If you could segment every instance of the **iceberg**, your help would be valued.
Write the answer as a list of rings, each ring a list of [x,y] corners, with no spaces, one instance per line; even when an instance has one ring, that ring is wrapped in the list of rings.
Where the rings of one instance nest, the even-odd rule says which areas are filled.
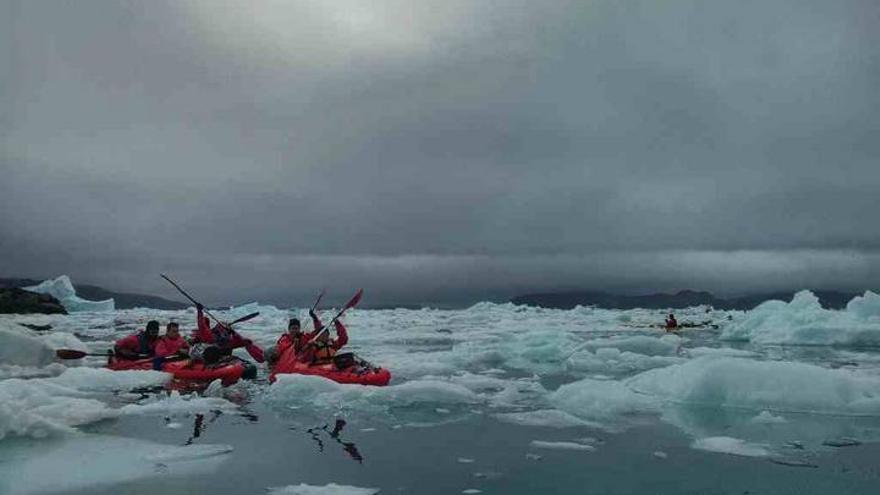
[[[746,341],[761,344],[874,346],[880,345],[880,296],[868,290],[864,295],[855,297],[849,302],[844,310],[830,310],[822,308],[818,298],[810,291],[797,292],[790,303],[776,300],[766,301],[726,327],[721,336],[721,340]]]
[[[64,307],[69,312],[98,311],[111,311],[115,310],[115,303],[113,299],[109,299],[102,301],[91,301],[83,299],[77,296],[74,288],[70,279],[67,275],[62,275],[56,278],[44,281],[36,286],[24,287],[24,290],[50,295],[57,299]]]

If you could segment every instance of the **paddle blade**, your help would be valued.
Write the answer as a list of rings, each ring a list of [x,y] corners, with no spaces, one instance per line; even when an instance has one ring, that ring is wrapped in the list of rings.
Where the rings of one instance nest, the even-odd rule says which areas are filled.
[[[343,311],[351,308],[357,305],[361,298],[363,293],[363,289],[361,287],[356,293],[346,304],[343,309]]]
[[[237,319],[226,325],[231,325],[249,320],[254,318],[260,314],[259,312],[255,312],[253,313],[252,313]]]
[[[56,352],[56,356],[60,359],[70,360],[73,359],[80,359],[87,356],[88,353],[81,351],[69,349],[57,349]]]
[[[263,363],[265,360],[264,354],[261,348],[253,344],[246,346],[246,350],[253,359],[259,363]]]

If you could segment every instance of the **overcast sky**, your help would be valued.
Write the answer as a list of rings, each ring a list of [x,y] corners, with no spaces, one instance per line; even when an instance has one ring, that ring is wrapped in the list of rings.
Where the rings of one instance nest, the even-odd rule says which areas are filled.
[[[464,302],[538,290],[586,288],[633,292],[695,288],[724,294],[797,287],[859,289],[880,287],[880,7],[876,0],[619,1],[268,1],[0,2],[0,276],[44,277],[62,274],[115,289],[175,296],[157,275],[164,270],[211,303],[252,300],[303,305],[323,286],[342,299],[358,287],[366,287],[365,303]]]

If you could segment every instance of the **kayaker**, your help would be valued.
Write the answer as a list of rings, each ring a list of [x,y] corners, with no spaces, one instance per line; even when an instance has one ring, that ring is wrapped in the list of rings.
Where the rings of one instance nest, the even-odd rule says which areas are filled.
[[[177,354],[185,354],[189,349],[189,343],[179,334],[179,326],[177,322],[169,322],[166,326],[166,334],[159,338],[155,350],[156,357],[165,357]]]
[[[333,322],[338,336],[334,339],[329,338],[329,332],[319,324],[315,326],[322,329],[317,331],[319,334],[310,341],[298,355],[298,360],[313,364],[318,363],[329,362],[336,355],[338,350],[347,344],[348,338],[346,328],[338,319]]]
[[[157,343],[158,343],[159,325],[158,321],[154,320],[150,320],[147,324],[144,330],[123,338],[115,342],[114,349],[114,353],[117,358],[135,360],[154,356]]]
[[[203,315],[204,306],[197,303],[197,329],[193,332],[191,340],[192,344],[206,344],[217,349],[221,355],[231,355],[233,349],[237,348],[246,347],[251,356],[262,363],[262,350],[258,347],[249,339],[243,337],[231,328],[229,324],[218,322],[211,328],[208,318]]]
[[[667,332],[672,331],[678,328],[680,326],[679,325],[673,314],[669,314],[665,321],[665,327]]]
[[[276,362],[280,355],[292,345],[294,348],[294,354],[298,354],[317,334],[323,327],[316,313],[310,309],[309,314],[312,319],[315,330],[307,333],[303,332],[298,318],[291,318],[289,321],[287,332],[281,335],[277,341],[275,346],[269,354],[268,362]]]

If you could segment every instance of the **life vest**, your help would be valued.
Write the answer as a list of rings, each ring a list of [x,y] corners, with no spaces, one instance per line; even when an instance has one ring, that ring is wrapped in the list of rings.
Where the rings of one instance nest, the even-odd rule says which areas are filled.
[[[314,356],[316,360],[323,360],[333,358],[336,354],[336,350],[329,341],[326,342],[318,341],[314,343],[315,347],[315,352]]]
[[[150,345],[145,332],[139,332],[137,335],[138,344],[139,348],[138,353],[145,355],[149,355],[154,353],[154,349]]]
[[[231,332],[221,325],[217,324],[210,331],[212,335],[214,344],[220,347],[227,347],[229,343],[231,336]]]

